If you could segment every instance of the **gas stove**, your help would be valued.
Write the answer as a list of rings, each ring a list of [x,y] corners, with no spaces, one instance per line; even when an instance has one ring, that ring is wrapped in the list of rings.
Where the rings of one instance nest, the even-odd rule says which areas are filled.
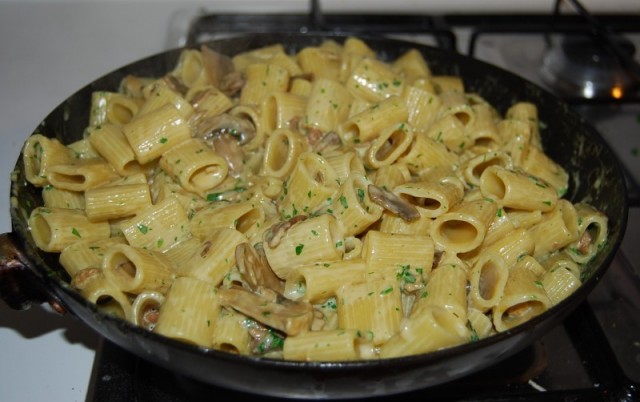
[[[449,384],[398,396],[398,401],[426,395],[433,400],[503,401],[508,400],[605,400],[618,401],[640,399],[640,321],[640,249],[636,246],[640,237],[640,210],[638,206],[638,183],[640,179],[640,107],[637,89],[633,85],[602,91],[595,80],[591,85],[555,86],[548,73],[567,64],[563,52],[572,53],[571,41],[564,38],[584,38],[584,31],[602,35],[621,35],[624,39],[623,50],[628,51],[629,43],[639,49],[627,57],[640,61],[640,31],[637,23],[640,7],[626,5],[632,12],[623,14],[585,2],[594,15],[586,14],[572,1],[552,2],[518,13],[497,8],[467,11],[439,6],[435,12],[426,9],[410,13],[411,4],[366,13],[355,9],[335,10],[332,1],[329,7],[314,1],[306,5],[297,2],[296,9],[280,12],[248,6],[243,0],[235,4],[168,7],[163,14],[153,14],[170,28],[155,29],[153,46],[146,46],[149,53],[243,32],[267,32],[274,29],[296,32],[333,31],[355,33],[380,34],[445,48],[475,57],[516,73],[561,97],[578,110],[601,132],[618,156],[627,174],[631,206],[627,232],[621,248],[604,278],[584,303],[560,325],[530,347],[496,366]],[[13,312],[0,305],[0,351],[16,360],[33,350],[21,375],[13,371],[7,363],[0,363],[0,399],[21,400],[66,400],[108,401],[117,400],[175,401],[205,400],[214,395],[224,400],[231,398],[261,400],[256,397],[202,384],[150,364],[99,338],[74,320],[59,318],[40,308],[27,312]],[[67,89],[74,90],[97,76],[145,54],[138,53],[128,59],[115,60]],[[592,65],[607,57],[618,59],[606,50],[599,49],[578,57],[576,63]],[[39,393],[22,389],[33,383],[22,380],[31,366],[37,372],[35,380],[55,391]],[[49,379],[57,374],[62,379],[74,374],[77,379],[63,384],[70,389],[62,390]],[[53,364],[59,369],[38,369],[51,363],[41,360],[44,355],[64,362]],[[14,140],[17,149],[37,122],[33,123]],[[53,99],[50,109],[69,93],[64,93]],[[17,345],[20,351],[10,351],[3,345]],[[135,15],[143,19],[144,11],[141,5]],[[554,58],[561,59],[559,66],[550,66]],[[64,372],[67,367],[72,374],[52,373],[51,370]],[[14,150],[10,162],[12,166],[18,151]],[[40,345],[44,338],[56,338]],[[593,29],[593,17],[598,25]]]

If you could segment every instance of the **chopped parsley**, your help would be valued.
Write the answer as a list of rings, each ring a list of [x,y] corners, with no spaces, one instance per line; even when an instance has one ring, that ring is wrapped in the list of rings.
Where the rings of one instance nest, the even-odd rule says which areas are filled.
[[[348,208],[348,204],[347,200],[345,196],[340,196],[339,201],[340,203],[345,209]]]
[[[72,228],[71,233],[75,236],[79,238],[81,238],[82,237],[78,230],[76,228]]]
[[[143,234],[147,234],[149,230],[148,226],[145,225],[140,223],[141,224],[137,224],[137,227],[139,231]]]
[[[296,255],[300,255],[302,253],[304,246],[304,244],[300,243],[295,247],[295,251]]]

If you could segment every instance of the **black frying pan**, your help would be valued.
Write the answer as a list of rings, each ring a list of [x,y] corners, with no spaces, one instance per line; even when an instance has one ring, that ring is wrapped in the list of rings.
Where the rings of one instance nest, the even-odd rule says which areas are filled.
[[[620,244],[626,225],[628,207],[624,180],[616,158],[601,137],[580,115],[542,89],[514,75],[473,59],[446,51],[406,42],[375,38],[363,38],[382,58],[392,60],[411,48],[420,49],[434,73],[463,76],[466,90],[479,93],[501,112],[517,101],[529,101],[538,104],[540,119],[546,126],[541,132],[544,150],[571,174],[568,199],[589,202],[609,217],[609,242],[586,268],[586,281],[575,293],[545,313],[518,327],[480,341],[426,354],[385,360],[348,362],[289,362],[234,355],[214,350],[206,350],[161,337],[121,320],[102,314],[69,286],[67,275],[57,262],[57,256],[37,250],[29,232],[27,218],[30,210],[41,203],[41,191],[28,184],[24,178],[22,157],[18,156],[10,194],[16,199],[11,210],[13,233],[0,235],[0,296],[13,308],[27,308],[31,303],[47,301],[61,311],[69,311],[108,339],[143,358],[182,374],[212,384],[258,394],[305,398],[350,398],[394,394],[447,382],[479,370],[506,358],[530,344],[562,320],[583,301],[605,272]],[[115,90],[122,78],[128,74],[159,77],[173,68],[181,50],[176,49],[131,64],[109,74],[84,87],[61,104],[35,130],[68,144],[80,138],[88,122],[91,92],[98,90]],[[212,41],[209,47],[228,55],[275,43],[283,43],[291,53],[307,46],[320,44],[328,36],[262,34]],[[344,37],[332,37],[340,42]]]

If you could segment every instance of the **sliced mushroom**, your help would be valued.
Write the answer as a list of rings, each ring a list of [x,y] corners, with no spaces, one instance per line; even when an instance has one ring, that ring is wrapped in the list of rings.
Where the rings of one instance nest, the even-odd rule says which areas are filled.
[[[244,153],[236,139],[235,139],[228,134],[221,134],[213,137],[212,142],[213,147],[217,153],[225,159],[229,168],[229,175],[235,178],[239,177],[242,173],[244,169]]]
[[[228,308],[231,308],[256,320],[267,326],[283,332],[290,336],[294,336],[310,329],[313,318],[313,309],[310,303],[294,301],[283,299],[279,302],[274,302],[260,295],[256,294],[244,289],[234,289],[220,289],[217,294],[221,305]]]
[[[169,88],[176,92],[181,93],[179,94],[184,95],[188,92],[189,88],[181,83],[175,76],[169,74],[163,77],[163,79]]]
[[[102,270],[98,268],[86,268],[77,272],[73,277],[71,282],[71,286],[79,290],[83,290],[87,287],[88,283],[102,274]]]
[[[216,136],[223,134],[227,134],[236,139],[240,145],[247,143],[253,139],[256,135],[256,128],[250,120],[225,113],[215,116],[205,117],[201,114],[197,114],[192,117],[190,122],[194,132],[194,137],[201,138],[209,142]]]
[[[260,288],[262,287],[273,290],[282,296],[284,289],[284,284],[275,274],[269,265],[260,242],[259,249],[261,253],[248,243],[242,243],[236,247],[235,255],[239,271],[245,280],[249,285],[252,291],[260,293],[264,293]]]
[[[244,325],[247,329],[250,336],[250,348],[253,354],[259,354],[259,355],[282,350],[284,343],[284,336],[276,331],[263,325],[256,321],[248,319],[244,321]]]
[[[232,60],[227,56],[217,52],[203,44],[201,47],[202,60],[207,73],[207,75],[211,84],[217,87],[221,85],[223,78],[234,71],[234,66]]]
[[[585,231],[579,240],[578,244],[577,245],[577,249],[580,253],[584,255],[588,253],[591,245],[593,241],[592,237],[589,231]]]
[[[406,221],[414,221],[420,219],[420,213],[412,204],[391,192],[371,184],[368,187],[368,192],[369,196],[373,202],[381,206],[385,209],[399,216]]]
[[[315,152],[325,152],[336,149],[342,145],[342,141],[340,137],[334,132],[330,131],[322,135],[322,136],[316,143],[312,145],[312,150]]]
[[[307,215],[296,215],[288,220],[279,222],[273,225],[265,231],[263,238],[270,248],[274,248],[278,246],[281,240],[289,229],[294,225],[307,219]]]
[[[224,94],[230,97],[234,97],[239,93],[246,82],[246,78],[241,72],[237,71],[233,71],[224,76],[221,81],[219,88]]]

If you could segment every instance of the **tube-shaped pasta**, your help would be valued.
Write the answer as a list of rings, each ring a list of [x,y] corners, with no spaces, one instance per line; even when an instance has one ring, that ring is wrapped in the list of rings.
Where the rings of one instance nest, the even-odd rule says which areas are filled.
[[[216,293],[215,285],[192,277],[178,277],[173,283],[160,310],[157,323],[154,332],[167,337],[188,343],[207,347],[211,346],[214,325],[220,312],[220,307]]]
[[[392,65],[394,69],[401,71],[409,83],[413,83],[416,79],[427,79],[431,77],[431,71],[428,64],[420,52],[415,49],[411,49],[393,61]]]
[[[410,171],[415,174],[426,169],[457,164],[459,160],[459,156],[452,152],[443,144],[429,137],[429,134],[415,134],[414,141],[409,150],[406,154],[399,158],[399,162],[406,164]]]
[[[401,95],[405,84],[403,78],[399,75],[388,65],[372,58],[364,57],[353,70],[345,84],[347,88],[359,97],[372,102],[377,102],[390,97]]]
[[[245,316],[232,310],[222,309],[215,323],[212,337],[212,346],[216,349],[235,354],[249,354],[250,351],[249,344],[251,337],[249,333],[249,328],[244,322],[249,319]]]
[[[416,207],[422,216],[434,218],[442,215],[457,205],[463,199],[463,192],[457,185],[445,182],[443,183],[422,181],[420,182],[410,182],[397,186],[392,190],[395,194],[408,201]]]
[[[403,356],[424,353],[468,342],[470,337],[469,330],[465,322],[443,307],[423,306],[413,310],[410,317],[404,319],[399,333],[392,338],[380,348],[380,357],[383,358]]]
[[[288,337],[284,345],[283,353],[285,360],[306,361],[340,361],[357,360],[359,356],[357,345],[358,343],[358,330],[350,330],[338,329],[336,330],[330,330],[312,331],[304,332],[295,336]]]
[[[439,97],[434,93],[412,85],[406,88],[402,96],[406,104],[408,111],[408,121],[414,128],[417,132],[426,133],[437,119],[441,103]]]
[[[544,214],[542,221],[529,229],[533,240],[536,246],[533,256],[537,258],[543,257],[553,252],[569,245],[577,240],[579,235],[578,228],[578,217],[575,207],[568,200],[560,199],[555,209]]]
[[[491,166],[497,165],[507,169],[512,169],[513,165],[509,155],[500,151],[490,151],[476,156],[467,161],[462,169],[464,177],[467,183],[477,187],[480,187],[480,178],[485,169]]]
[[[353,284],[365,282],[366,276],[366,266],[363,260],[359,259],[354,259],[347,261],[339,261],[331,263],[316,264],[299,267],[291,271],[287,278],[285,285],[284,296],[293,300],[305,300],[314,303],[322,301],[335,296],[338,289],[345,284]]]
[[[404,123],[400,123],[386,128],[380,132],[379,136],[374,139],[368,149],[364,157],[365,166],[370,169],[377,169],[383,166],[391,165],[409,148],[413,140],[414,135],[413,128],[408,124]]]
[[[295,224],[288,229],[278,245],[272,247],[267,240],[264,250],[270,266],[278,277],[286,280],[289,274],[294,268],[318,262],[332,262],[341,259],[345,250],[343,230],[332,215],[324,214]]]
[[[224,158],[210,148],[204,141],[197,139],[192,139],[183,142],[164,153],[160,159],[159,163],[162,169],[177,181],[181,186],[190,191],[203,197],[210,191],[222,183],[226,178],[230,169]]]
[[[235,264],[236,266],[235,250],[238,245],[248,241],[245,235],[234,229],[226,228],[217,228],[212,231],[207,238],[202,241],[200,248],[186,263],[185,274],[213,284],[217,287]]]
[[[95,241],[93,240],[85,240],[76,242],[64,248],[61,252],[59,257],[59,261],[69,275],[73,278],[76,273],[84,269],[91,268],[102,268],[102,263],[104,255],[110,246],[124,243],[124,239],[119,237],[114,237]]]
[[[354,329],[368,335],[375,345],[380,345],[392,337],[400,328],[400,322],[403,315],[402,311],[401,290],[396,279],[379,278],[356,284],[346,284],[337,290],[336,299],[339,329]]]
[[[378,136],[384,129],[407,121],[408,117],[408,110],[406,105],[400,97],[392,96],[379,102],[359,113],[351,117],[338,127],[338,134],[344,143],[351,143],[366,142],[371,140]]]
[[[151,331],[155,328],[160,308],[166,299],[163,293],[156,291],[143,291],[137,295],[132,304],[131,309],[132,310],[131,317],[131,321],[135,324]]]
[[[56,188],[49,184],[44,186],[42,191],[42,195],[44,206],[50,208],[85,209],[85,200],[84,193],[80,192],[65,190]]]
[[[237,203],[209,208],[205,208],[195,213],[191,220],[191,231],[193,235],[201,239],[205,239],[215,228],[225,227],[234,229],[250,237],[256,232],[264,230],[265,222],[266,218],[264,209],[260,205],[253,201],[244,201],[246,202]]]
[[[504,151],[509,153],[512,159],[514,166],[519,167],[523,167],[531,148],[531,128],[526,122],[515,120],[503,120],[498,123],[498,129],[500,136],[504,142]]]
[[[108,222],[91,222],[84,213],[83,211],[70,209],[37,207],[31,213],[28,221],[32,236],[38,248],[48,252],[60,252],[66,247],[80,240],[96,241],[109,238],[111,233]]]
[[[281,214],[287,219],[302,213],[310,213],[314,211],[325,203],[330,203],[332,198],[338,189],[337,177],[333,169],[323,157],[311,152],[304,152],[300,156],[289,179],[284,183],[279,208]]]
[[[509,274],[509,268],[502,257],[498,254],[485,254],[481,255],[469,273],[469,280],[470,284],[469,299],[471,305],[476,309],[482,312],[486,312],[495,306],[502,297]]]
[[[483,195],[496,201],[499,205],[517,209],[549,211],[555,208],[558,198],[555,189],[536,177],[528,174],[509,170],[499,166],[495,165],[489,167],[484,170],[480,178],[480,189]]]
[[[558,269],[564,269],[570,271],[575,277],[580,278],[581,274],[581,269],[575,261],[571,257],[569,253],[571,252],[566,249],[559,252],[554,253],[547,258],[542,259],[541,263],[544,268],[547,272]]]
[[[109,164],[100,159],[92,159],[88,160],[79,160],[71,163],[52,166],[49,170],[49,182],[55,187],[62,189],[73,191],[84,191],[93,187],[107,183],[117,178],[117,174]]]
[[[431,226],[430,233],[438,250],[446,250],[458,253],[468,252],[480,246],[485,236],[487,230],[496,213],[496,207],[495,203],[484,200],[476,200],[478,201],[465,202],[453,207],[450,211],[436,218]]]
[[[353,96],[349,92],[341,83],[327,79],[321,78],[314,81],[311,92],[306,107],[303,124],[306,127],[318,129],[322,132],[335,131],[339,124],[347,119]]]
[[[426,294],[424,291],[416,302],[425,306],[438,307],[442,307],[449,311],[455,316],[465,322],[467,321],[467,272],[463,265],[448,263],[443,263],[431,271],[426,288]]]
[[[433,75],[430,79],[432,84],[436,90],[438,94],[446,92],[453,91],[464,93],[464,84],[460,76],[444,75]]]
[[[503,296],[498,303],[493,309],[493,322],[495,327],[498,332],[502,332],[514,327],[544,312],[551,306],[551,302],[537,276],[530,270],[524,267],[512,267],[509,272],[509,277],[505,286]]]
[[[72,279],[72,286],[79,290],[80,294],[88,301],[95,304],[100,311],[106,314],[112,315],[123,319],[130,320],[132,316],[131,302],[126,294],[119,289],[109,280],[105,276],[103,270],[96,268],[87,268],[76,273]]]
[[[354,236],[365,231],[368,227],[379,219],[383,210],[381,206],[373,202],[369,195],[368,188],[369,182],[365,176],[359,173],[352,173],[341,186],[330,207],[333,214],[343,228],[345,236]]]
[[[132,247],[126,244],[117,244],[110,247],[105,253],[102,266],[105,276],[124,292],[138,294],[146,290],[154,290],[163,293],[168,290],[174,278],[174,274],[171,261],[160,252]]]
[[[325,158],[327,162],[333,169],[336,174],[338,181],[343,184],[351,173],[358,173],[364,175],[366,174],[364,166],[362,161],[354,151],[350,151],[348,152],[342,152],[333,154],[325,155]]]
[[[420,215],[419,219],[412,221],[406,221],[401,217],[387,211],[383,211],[378,231],[385,233],[387,233],[421,235],[429,235],[431,225],[433,221],[431,217]]]
[[[377,170],[374,181],[375,185],[386,190],[391,191],[396,187],[410,181],[411,179],[411,174],[408,168],[404,164],[396,163],[395,164],[384,166]]]
[[[316,47],[307,47],[298,52],[296,58],[298,63],[305,74],[310,74],[317,79],[326,79],[338,81],[340,73],[340,59],[334,50],[326,48]]]
[[[146,184],[126,184],[111,186],[106,186],[90,188],[85,191],[85,212],[90,220],[95,221],[101,221],[132,216],[137,212],[152,205],[150,195],[149,186]]]
[[[298,95],[287,92],[277,92],[269,95],[261,105],[261,114],[263,115],[265,125],[269,131],[273,131],[277,129],[294,129],[295,121],[302,118],[305,114],[307,106],[307,98],[303,96]]]
[[[438,115],[440,120],[441,119],[447,116],[452,116],[456,118],[465,126],[473,127],[475,120],[475,114],[470,105],[464,93],[457,91],[445,91],[439,94],[441,105]]]
[[[145,164],[158,158],[171,148],[178,144],[191,138],[191,130],[189,125],[184,117],[179,112],[173,104],[166,104],[133,120],[129,123],[123,126],[123,131],[136,156],[139,163]]]
[[[247,121],[249,125],[255,127],[255,134],[251,140],[242,146],[248,151],[252,151],[262,146],[265,137],[269,134],[263,118],[260,114],[259,110],[256,106],[239,104],[233,107],[228,113],[235,118]]]
[[[211,86],[207,86],[205,87],[196,87],[192,89],[187,93],[186,97],[192,104],[196,112],[203,115],[205,117],[211,117],[219,115],[226,112],[233,107],[234,103],[231,99],[218,89]]]
[[[127,176],[141,172],[141,167],[137,161],[134,153],[120,127],[112,124],[108,124],[95,129],[91,133],[89,140],[91,144],[98,153],[109,162],[110,165],[122,176]]]
[[[468,324],[472,333],[471,336],[471,341],[483,339],[491,335],[495,332],[492,323],[491,318],[482,312],[476,309],[471,307],[468,311]]]
[[[467,125],[465,131],[471,143],[467,145],[476,149],[483,149],[487,151],[495,150],[501,146],[502,146],[502,140],[499,134],[498,129],[495,123],[496,117],[495,111],[488,103],[479,103],[471,106],[475,116],[475,120],[472,125]]]
[[[550,300],[552,305],[555,305],[562,301],[575,291],[581,284],[580,279],[572,271],[562,267],[558,267],[548,271],[542,276],[540,280]]]
[[[269,63],[254,63],[246,67],[246,82],[241,91],[240,100],[240,104],[249,105],[259,105],[269,96],[275,92],[286,92],[289,84],[290,76],[288,70],[280,66]]]
[[[34,185],[39,186],[43,186],[49,183],[48,178],[50,168],[57,165],[64,164],[70,164],[73,160],[70,151],[56,139],[51,139],[39,134],[34,134],[28,138],[23,148],[23,157],[25,176],[27,180]]]
[[[398,279],[399,274],[407,277],[411,275],[416,283],[422,283],[431,270],[434,256],[434,247],[431,238],[425,235],[416,235],[385,233],[370,229],[365,236],[362,248],[362,255],[367,265],[367,272],[375,276],[379,276]]]
[[[123,222],[120,226],[123,233],[129,244],[135,247],[163,252],[167,250],[177,243],[191,237],[189,222],[188,216],[175,197],[169,197],[154,205],[150,206],[139,212],[135,217]]]
[[[506,118],[526,122],[530,127],[531,135],[531,143],[534,147],[539,149],[541,146],[541,141],[539,133],[539,122],[537,106],[535,104],[528,102],[517,102],[510,106],[505,114]]]
[[[529,173],[543,180],[554,188],[559,196],[565,195],[568,190],[569,175],[561,166],[552,160],[541,150],[532,146],[524,159],[523,168]]]
[[[175,67],[171,74],[179,80],[183,84],[189,88],[200,85],[205,85],[209,83],[208,74],[204,63],[202,54],[199,50],[193,49],[184,49],[181,52]]]
[[[160,80],[149,85],[145,101],[140,110],[135,120],[145,115],[171,105],[173,106],[179,116],[186,120],[192,117],[194,110],[193,106],[180,94],[168,86],[166,81]]]
[[[122,125],[128,123],[139,111],[139,103],[134,99],[119,93],[103,91],[92,92],[91,103],[91,112],[89,116],[89,126],[97,128],[106,124]]]
[[[299,157],[306,149],[306,142],[304,137],[300,134],[289,129],[284,128],[273,131],[267,140],[265,146],[261,175],[267,176],[271,176],[282,179],[287,178],[293,170],[297,162]]]

